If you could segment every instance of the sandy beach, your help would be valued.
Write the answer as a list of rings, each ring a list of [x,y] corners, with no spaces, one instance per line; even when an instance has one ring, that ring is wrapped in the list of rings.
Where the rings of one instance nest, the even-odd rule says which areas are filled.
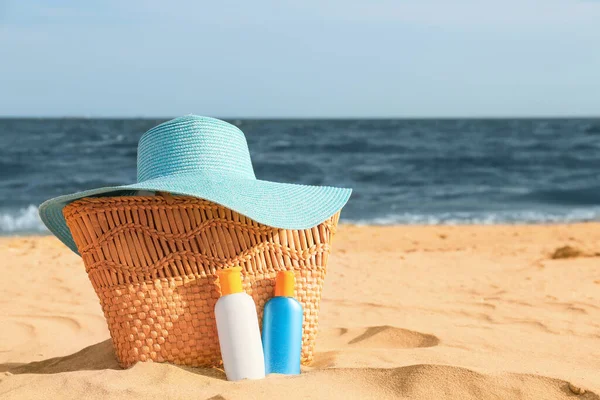
[[[261,381],[230,383],[218,369],[201,369],[142,362],[127,370],[118,368],[101,308],[79,258],[53,237],[0,237],[0,399],[107,398],[134,399],[260,399],[264,398],[417,399],[599,399],[600,387],[600,222],[568,225],[478,226],[425,226],[363,227],[342,224],[334,240],[321,307],[315,362],[298,377],[271,376]]]

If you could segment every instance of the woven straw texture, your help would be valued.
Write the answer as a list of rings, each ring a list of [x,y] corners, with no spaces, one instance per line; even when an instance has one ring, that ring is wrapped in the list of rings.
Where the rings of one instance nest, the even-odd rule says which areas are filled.
[[[311,363],[318,326],[318,311],[331,242],[339,217],[339,212],[318,226],[303,230],[283,230],[263,225],[212,202],[191,197],[163,195],[154,197],[121,197],[87,198],[72,203],[64,208],[64,216],[83,260],[90,280],[99,298],[112,338],[117,357],[122,367],[128,367],[139,361],[169,362],[189,366],[220,366],[221,360],[213,307],[221,294],[215,270],[238,265],[242,267],[244,289],[255,301],[260,322],[265,302],[273,296],[275,275],[280,270],[293,270],[296,275],[296,297],[304,308],[302,364]]]

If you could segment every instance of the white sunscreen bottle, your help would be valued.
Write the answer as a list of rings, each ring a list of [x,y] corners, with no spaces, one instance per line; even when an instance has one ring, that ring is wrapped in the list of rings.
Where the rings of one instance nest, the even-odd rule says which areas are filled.
[[[255,303],[251,297],[243,291],[241,276],[241,267],[233,267],[217,271],[221,288],[221,296],[215,306],[215,315],[221,352],[225,371],[228,380],[233,381],[245,379],[260,379],[265,377],[264,355]]]

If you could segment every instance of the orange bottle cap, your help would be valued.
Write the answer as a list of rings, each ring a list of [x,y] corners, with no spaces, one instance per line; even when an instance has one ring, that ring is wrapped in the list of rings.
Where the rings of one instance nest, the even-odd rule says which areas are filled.
[[[295,283],[295,276],[293,271],[279,271],[276,277],[275,292],[275,296],[282,297],[294,297]]]
[[[216,271],[219,278],[219,282],[221,287],[221,296],[237,293],[243,292],[241,273],[242,268],[238,266],[229,268]]]

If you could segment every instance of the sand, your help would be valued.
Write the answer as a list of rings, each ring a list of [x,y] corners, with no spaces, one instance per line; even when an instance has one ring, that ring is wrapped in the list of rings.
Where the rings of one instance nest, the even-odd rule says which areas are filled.
[[[157,363],[139,363],[126,371],[118,368],[102,312],[80,259],[52,237],[0,238],[0,399],[80,398],[157,399],[258,399],[262,398],[419,399],[600,399],[600,223],[567,225],[527,226],[498,226],[362,227],[342,225],[335,239],[320,314],[321,325],[315,362],[298,377],[270,376],[267,380],[233,383],[225,381],[221,370],[197,369]],[[571,250],[556,253],[564,258],[553,259],[555,249],[571,245]]]

